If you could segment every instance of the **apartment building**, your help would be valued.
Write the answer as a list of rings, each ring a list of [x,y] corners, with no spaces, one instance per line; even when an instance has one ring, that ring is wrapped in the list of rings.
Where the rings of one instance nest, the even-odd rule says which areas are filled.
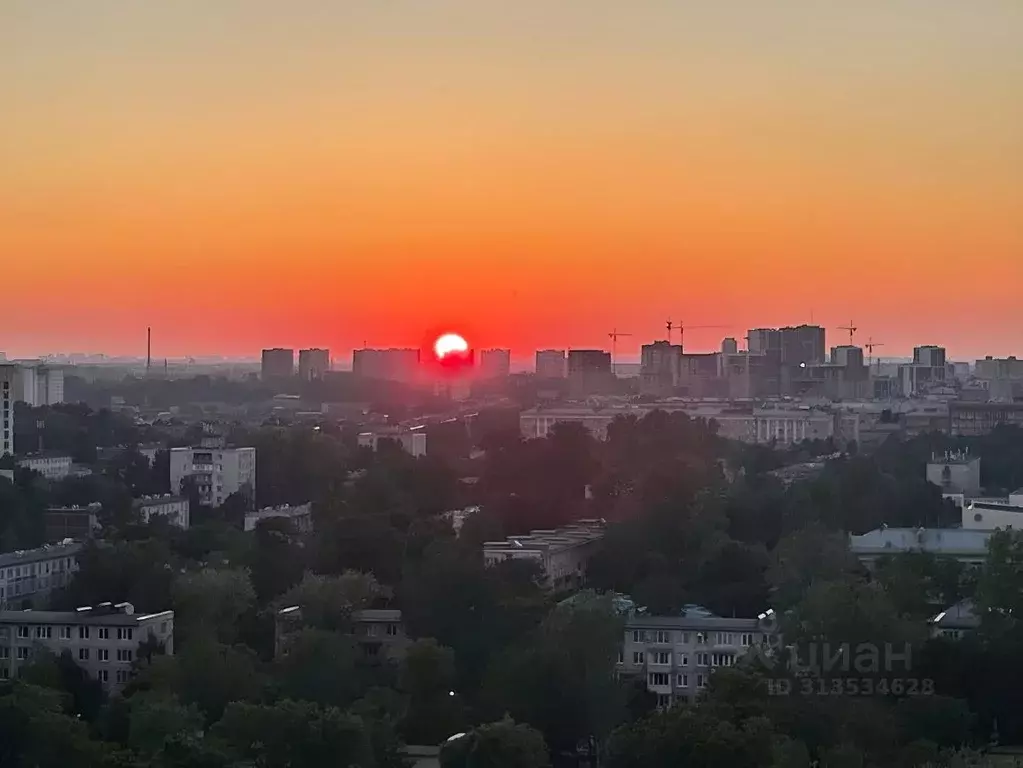
[[[185,496],[170,494],[147,496],[133,500],[133,507],[141,523],[148,523],[153,517],[161,517],[174,526],[184,529],[188,529],[190,525],[190,502]]]
[[[290,378],[294,373],[294,350],[289,348],[274,348],[270,349],[263,349],[261,355],[261,379],[265,381],[285,379]]]
[[[71,542],[40,547],[32,550],[22,550],[0,554],[0,610],[25,608],[39,603],[49,596],[51,590],[67,586],[77,568],[77,556],[83,544]]]
[[[14,387],[16,382],[17,370],[14,365],[0,365],[0,457],[14,454]]]
[[[589,560],[597,550],[605,532],[605,522],[596,520],[581,520],[575,523],[556,529],[535,530],[524,536],[510,537],[503,541],[490,541],[483,544],[484,563],[489,567],[508,560],[528,560],[536,563],[545,576],[547,587],[557,590],[579,586],[584,581]]]
[[[14,679],[22,667],[30,663],[42,647],[57,655],[69,652],[77,664],[85,670],[89,677],[99,681],[108,692],[116,692],[128,682],[141,643],[153,640],[161,646],[165,654],[173,654],[173,610],[150,614],[136,614],[131,603],[110,604],[106,603],[93,607],[83,607],[73,611],[0,611],[0,679]]]
[[[721,618],[698,606],[691,606],[679,616],[656,616],[634,613],[628,617],[619,662],[620,671],[624,674],[644,677],[648,691],[656,695],[658,706],[668,707],[677,702],[693,701],[708,683],[710,677],[717,668],[732,666],[754,648],[769,648],[778,629],[774,611],[768,611],[755,618]]]
[[[545,350],[537,350],[535,354],[535,370],[536,376],[540,378],[563,379],[567,377],[567,368],[566,351],[558,349],[547,349]]]
[[[26,469],[38,472],[48,480],[60,480],[69,476],[72,471],[72,459],[70,455],[54,452],[43,452],[27,455],[17,460],[17,466]]]
[[[360,433],[357,437],[359,447],[368,448],[374,451],[379,450],[380,440],[389,440],[395,442],[405,451],[415,457],[425,456],[427,452],[427,435],[425,426],[421,425],[406,428],[388,426],[376,428],[372,431]]]
[[[44,513],[45,539],[48,543],[59,543],[67,539],[74,541],[83,541],[93,538],[100,529],[99,515],[102,509],[102,505],[96,502],[86,506],[51,507]]]
[[[878,558],[908,552],[928,552],[937,556],[954,558],[966,564],[979,565],[986,561],[988,540],[991,534],[990,530],[903,528],[884,527],[863,534],[849,536],[850,551],[869,568]]]
[[[956,401],[949,404],[949,431],[952,436],[979,436],[987,434],[999,425],[1014,425],[1023,427],[1023,403],[970,402]]]
[[[365,348],[353,350],[353,374],[362,378],[411,382],[418,378],[421,366],[421,350],[413,348],[371,349]]]
[[[309,381],[322,379],[326,373],[330,371],[331,367],[330,354],[328,349],[319,348],[299,349],[298,365],[299,378],[304,381]]]
[[[481,378],[505,378],[509,376],[510,372],[510,350],[506,349],[485,349],[480,352],[479,358],[478,373]]]
[[[183,494],[183,481],[191,477],[199,492],[200,503],[211,506],[220,506],[231,493],[241,492],[254,495],[256,483],[256,449],[252,447],[227,448],[222,445],[211,444],[197,447],[171,448],[170,453],[170,485],[173,492],[179,495]]]
[[[396,659],[401,657],[407,648],[409,640],[404,627],[401,610],[395,609],[363,609],[352,613],[352,633],[367,657],[373,658]],[[274,639],[274,653],[276,658],[287,654],[289,642],[297,632],[306,627],[300,606],[289,606],[278,611],[275,616]]]
[[[38,360],[17,361],[15,366],[16,370],[14,393],[14,398],[34,407],[58,404],[64,402],[64,372],[62,368],[47,365]]]
[[[284,505],[276,507],[266,507],[262,509],[245,513],[243,525],[245,532],[254,532],[259,522],[270,519],[281,519],[289,521],[293,531],[300,534],[311,533],[313,529],[312,513],[310,503],[299,505]]]

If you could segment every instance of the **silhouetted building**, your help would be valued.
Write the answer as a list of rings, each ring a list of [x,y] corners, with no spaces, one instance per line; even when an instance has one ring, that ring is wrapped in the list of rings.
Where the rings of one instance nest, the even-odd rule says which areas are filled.
[[[294,350],[282,348],[263,349],[261,359],[261,377],[264,381],[291,377],[294,372]]]
[[[568,365],[568,373],[570,392],[573,397],[584,397],[589,395],[610,393],[614,388],[614,376],[612,368],[611,354],[601,350],[570,350],[567,357]]]
[[[417,377],[420,369],[421,350],[413,348],[391,348],[389,349],[358,349],[353,351],[353,373],[363,378],[404,382],[411,382]]]
[[[766,355],[775,351],[780,359],[782,343],[780,330],[775,329],[760,328],[762,329],[752,329],[748,331],[748,348],[751,354],[756,355]]]
[[[657,341],[641,347],[640,390],[642,394],[661,396],[671,395],[677,386],[682,353],[682,346],[673,345],[668,341]]]
[[[75,541],[83,541],[93,538],[95,534],[101,527],[98,517],[103,505],[97,502],[87,506],[53,507],[47,510],[44,515],[45,542],[52,544],[59,543],[67,539]]]
[[[863,367],[864,363],[863,349],[855,346],[844,345],[831,348],[831,364],[844,367]]]
[[[320,348],[300,349],[298,365],[299,378],[304,381],[308,381],[322,379],[331,368],[329,350]]]
[[[565,378],[567,374],[566,355],[565,350],[548,349],[536,351],[536,377],[545,378]]]
[[[944,368],[946,364],[946,350],[941,347],[931,345],[914,347],[913,364],[917,366],[923,366],[935,368]]]
[[[506,378],[510,373],[510,350],[504,349],[488,349],[480,351],[478,372],[481,377],[488,378]]]
[[[0,458],[6,454],[14,455],[14,387],[17,370],[14,365],[0,365]]]
[[[825,330],[821,326],[802,325],[794,327],[787,327],[780,329],[781,349],[781,363],[788,365],[795,365],[823,363],[826,359]]]
[[[721,350],[722,354],[729,355],[734,355],[738,353],[738,344],[736,338],[728,337],[722,340]]]

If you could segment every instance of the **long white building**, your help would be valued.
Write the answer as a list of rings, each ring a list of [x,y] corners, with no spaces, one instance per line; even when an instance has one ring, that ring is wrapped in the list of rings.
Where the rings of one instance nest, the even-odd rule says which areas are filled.
[[[201,503],[210,506],[220,506],[231,493],[244,491],[254,496],[256,483],[256,449],[252,447],[229,448],[220,446],[172,448],[170,452],[170,484],[172,493],[181,495],[185,478],[192,478],[197,487]]]
[[[77,568],[77,557],[82,547],[82,543],[67,543],[45,546],[30,550],[22,550],[0,554],[0,610],[19,609],[37,604],[48,596],[52,590],[67,586]]]
[[[98,680],[109,693],[119,690],[131,677],[141,643],[151,638],[161,645],[165,654],[173,655],[173,610],[150,614],[136,614],[131,603],[105,604],[80,608],[74,611],[0,611],[0,679],[15,679],[21,667],[32,662],[41,647],[57,655],[68,651],[74,660],[93,679]]]

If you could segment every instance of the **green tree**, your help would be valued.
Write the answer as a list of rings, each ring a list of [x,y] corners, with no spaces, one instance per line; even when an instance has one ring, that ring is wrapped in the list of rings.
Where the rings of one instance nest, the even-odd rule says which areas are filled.
[[[800,600],[812,584],[821,581],[836,581],[856,568],[856,562],[849,552],[847,538],[844,534],[829,530],[818,522],[782,537],[772,554],[768,577],[772,593],[772,604],[778,611],[790,608]]]
[[[1023,613],[1023,531],[999,530],[992,534],[988,543],[988,554],[978,580],[976,591],[976,606],[985,632],[990,636],[1021,637],[1021,617]]]
[[[407,743],[433,745],[441,742],[464,727],[465,719],[461,698],[455,690],[456,676],[454,655],[451,649],[441,646],[431,638],[417,640],[409,647],[401,663],[400,678],[400,687],[407,697],[407,708],[400,727]]]
[[[441,768],[544,768],[550,765],[548,752],[542,734],[527,725],[517,724],[508,717],[504,720],[479,726],[458,738],[444,744],[440,754]]]
[[[168,745],[178,739],[196,735],[203,730],[203,716],[195,706],[183,706],[175,697],[159,692],[138,694],[129,699],[129,731],[128,742],[132,749],[144,754],[155,755],[164,751]]]
[[[288,652],[273,662],[274,672],[283,693],[288,698],[347,708],[370,687],[370,673],[362,663],[363,655],[356,640],[350,635],[315,629],[303,629],[289,639]]]
[[[44,649],[38,649],[33,658],[32,663],[24,667],[20,673],[20,679],[26,683],[57,691],[62,694],[65,714],[90,722],[95,721],[106,698],[101,684],[93,678],[75,662],[70,652],[66,650],[58,656]]]
[[[183,645],[195,637],[207,637],[229,645],[236,639],[239,619],[255,602],[255,593],[247,571],[243,569],[222,569],[204,568],[200,570],[186,572],[176,577],[173,584],[172,591],[177,633]]]
[[[340,575],[318,575],[306,573],[301,581],[276,600],[274,604],[280,608],[298,605],[301,609],[303,623],[307,626],[327,630],[344,631],[350,629],[352,613],[369,607],[376,601],[390,596],[390,590],[380,585],[372,574],[346,571]]]

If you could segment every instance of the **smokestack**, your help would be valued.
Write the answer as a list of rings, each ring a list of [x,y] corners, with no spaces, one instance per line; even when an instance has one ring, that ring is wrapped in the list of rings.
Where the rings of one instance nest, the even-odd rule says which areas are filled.
[[[147,355],[146,372],[148,376],[151,366],[151,327],[147,327]]]

